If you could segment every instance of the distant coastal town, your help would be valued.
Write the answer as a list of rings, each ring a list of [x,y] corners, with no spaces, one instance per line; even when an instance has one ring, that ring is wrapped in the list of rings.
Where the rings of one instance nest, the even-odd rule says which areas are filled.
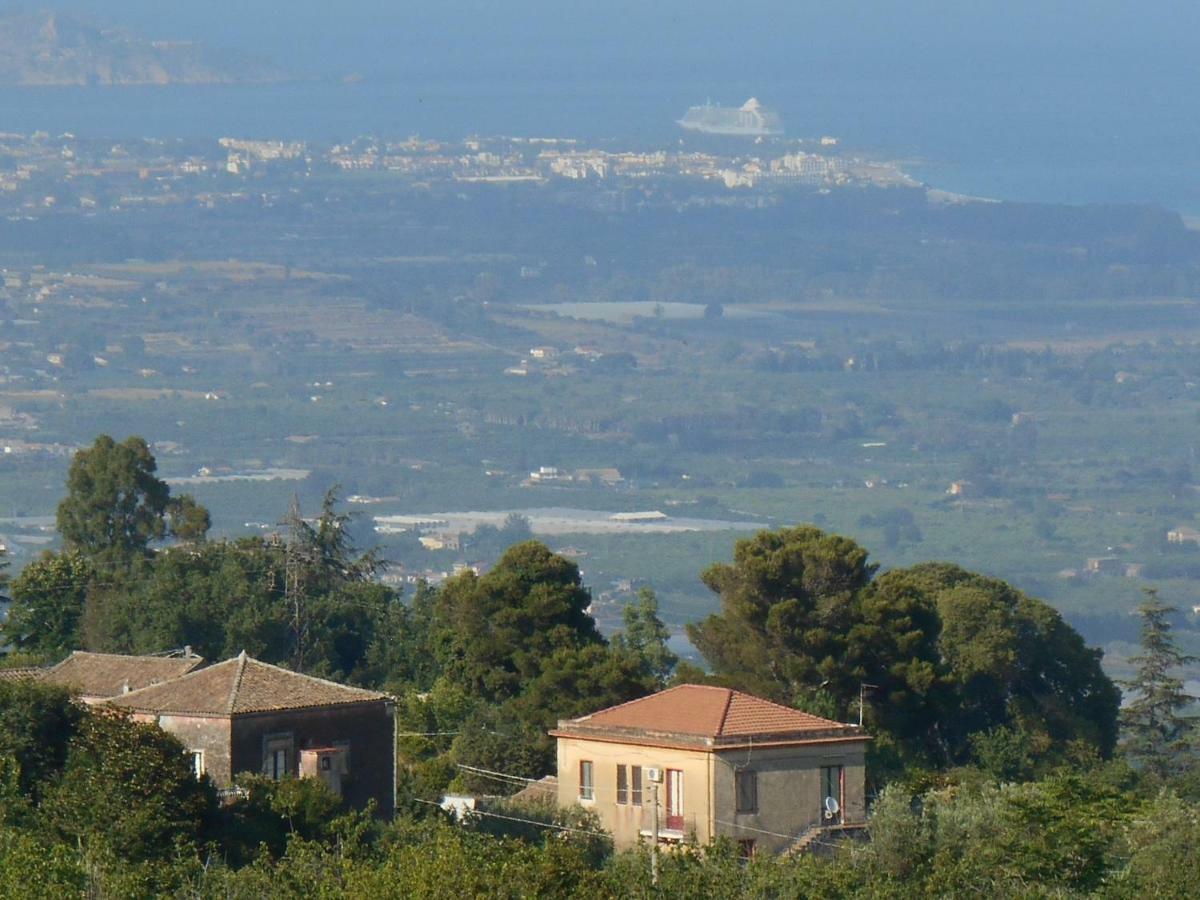
[[[224,137],[214,141],[92,139],[75,135],[40,132],[29,135],[0,133],[0,213],[28,216],[74,209],[83,211],[193,203],[208,207],[246,198],[244,180],[253,178],[258,188],[270,190],[269,175],[285,177],[369,173],[420,183],[480,184],[617,183],[635,185],[674,179],[697,186],[710,185],[729,190],[763,189],[921,186],[895,164],[841,152],[836,137],[801,140],[774,139],[744,147],[723,149],[631,150],[601,148],[563,137],[470,137],[455,143],[414,137],[393,141],[367,137],[331,144]]]

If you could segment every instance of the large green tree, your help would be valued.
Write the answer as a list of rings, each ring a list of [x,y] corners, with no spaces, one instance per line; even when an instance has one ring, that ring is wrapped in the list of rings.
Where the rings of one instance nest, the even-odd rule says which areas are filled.
[[[13,761],[17,767],[20,793],[36,802],[66,764],[69,742],[79,729],[85,711],[71,699],[70,692],[64,688],[40,683],[31,679],[2,679],[0,683],[0,757]]]
[[[182,743],[153,724],[139,724],[106,709],[85,715],[78,734],[72,739],[63,774],[42,803],[41,816],[50,831],[92,853],[135,861],[172,859],[183,848],[196,848],[206,837],[216,812],[216,791],[207,777],[198,780]]]
[[[945,703],[929,734],[935,735],[946,762],[966,762],[971,756],[972,737],[1005,728],[1022,738],[1033,752],[1051,762],[1074,741],[1083,741],[1105,757],[1115,748],[1120,693],[1101,668],[1102,651],[1089,647],[1053,608],[999,580],[981,576],[950,564],[930,563],[891,572],[882,578],[904,582],[925,594],[935,604],[938,626],[936,661],[946,688]]]
[[[282,551],[257,537],[234,541],[214,541],[185,548],[167,548],[131,574],[110,576],[107,584],[93,588],[88,597],[82,628],[83,643],[91,649],[110,652],[149,653],[189,645],[207,659],[219,659],[245,651],[270,662],[286,661],[291,651],[288,613],[282,598]]]
[[[29,563],[12,583],[12,600],[7,618],[0,627],[4,637],[12,647],[49,661],[58,659],[80,646],[80,626],[94,569],[85,556],[77,551],[64,551],[59,553],[48,552]]]
[[[544,663],[556,650],[603,643],[589,612],[591,593],[583,586],[577,566],[534,540],[511,546],[492,569],[482,577],[467,571],[445,582],[436,600],[434,628],[437,652],[447,677],[482,699],[493,701],[514,697],[541,674]]]
[[[894,773],[913,763],[941,767],[971,762],[980,740],[1001,730],[1033,755],[1052,763],[1079,739],[1105,755],[1114,748],[1118,692],[1100,669],[1100,652],[1089,648],[1053,609],[1004,583],[945,564],[927,564],[887,573],[876,580],[865,550],[849,539],[806,526],[759,534],[736,545],[733,563],[712,566],[703,580],[720,595],[722,611],[689,628],[690,636],[722,682],[849,721],[863,704],[878,774]]]
[[[546,734],[559,718],[574,716],[649,693],[658,685],[645,656],[623,645],[610,647],[600,635],[588,610],[592,600],[575,564],[532,540],[511,546],[493,568],[481,577],[469,571],[446,581],[435,594],[420,590],[408,615],[400,617],[402,641],[412,649],[431,648],[435,669],[407,666],[415,680],[400,713],[406,783],[444,788],[458,763],[537,777],[553,767],[553,743]],[[464,787],[483,789],[485,784],[461,775]],[[506,786],[486,784],[493,792]]]
[[[689,637],[718,675],[734,675],[747,690],[786,702],[794,702],[815,686],[836,681],[831,690],[837,696],[857,695],[858,674],[843,666],[845,637],[854,621],[854,606],[859,593],[870,581],[876,567],[867,561],[868,552],[846,537],[827,534],[809,525],[775,531],[765,531],[735,544],[733,563],[711,565],[702,575],[703,582],[721,598],[721,612],[688,627]]]
[[[156,475],[156,462],[143,437],[132,436],[119,443],[107,435],[99,435],[91,446],[76,453],[69,468],[66,497],[60,502],[57,512],[57,527],[68,549],[77,549],[92,557],[110,562],[126,561],[145,552],[150,542],[163,539],[168,534],[168,512],[174,512],[176,526],[191,539],[207,528],[207,517],[191,498],[180,498],[172,507],[169,486]]]

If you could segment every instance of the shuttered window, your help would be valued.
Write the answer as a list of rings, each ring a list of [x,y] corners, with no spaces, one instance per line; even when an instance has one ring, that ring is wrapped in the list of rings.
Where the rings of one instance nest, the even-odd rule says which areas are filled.
[[[736,772],[735,778],[736,784],[736,812],[741,813],[751,813],[757,811],[757,773],[752,770],[742,770]]]

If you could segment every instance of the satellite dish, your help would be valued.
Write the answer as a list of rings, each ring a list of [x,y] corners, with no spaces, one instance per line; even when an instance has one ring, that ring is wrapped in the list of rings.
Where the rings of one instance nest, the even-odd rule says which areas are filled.
[[[836,799],[830,795],[825,798],[824,805],[825,810],[824,817],[827,819],[833,819],[838,813],[840,809],[840,805]]]

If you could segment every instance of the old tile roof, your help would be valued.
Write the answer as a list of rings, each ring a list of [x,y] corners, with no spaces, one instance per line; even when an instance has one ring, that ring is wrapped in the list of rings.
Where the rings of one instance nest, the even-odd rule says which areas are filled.
[[[19,681],[39,679],[47,670],[39,667],[12,667],[10,668],[0,668],[0,681]]]
[[[803,712],[732,689],[705,685],[685,684],[575,719],[561,721],[555,734],[589,735],[599,737],[604,734],[639,740],[682,738],[717,743],[750,739],[799,739],[836,736],[861,736],[858,728]]]
[[[113,705],[143,712],[226,716],[250,713],[329,706],[390,699],[387,695],[297,673],[250,658],[243,652],[239,656],[188,674],[169,682],[126,694],[110,701]]]
[[[45,682],[67,687],[84,697],[112,698],[124,693],[171,680],[195,669],[203,663],[203,659],[196,655],[177,657],[120,655],[75,651],[67,658],[44,672],[41,678]]]

